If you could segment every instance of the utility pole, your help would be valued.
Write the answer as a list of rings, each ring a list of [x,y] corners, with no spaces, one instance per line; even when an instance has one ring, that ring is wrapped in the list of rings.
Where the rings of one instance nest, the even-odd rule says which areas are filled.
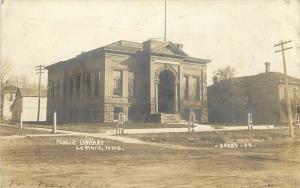
[[[43,69],[44,71],[44,67],[43,65],[40,65],[35,67],[36,69],[36,74],[39,74],[39,90],[38,103],[38,107],[37,120],[39,123],[40,115],[40,106],[41,90],[41,76],[43,72],[44,74]]]
[[[3,93],[3,83],[1,79],[0,84],[0,123],[4,123],[3,116],[3,97],[2,99]]]
[[[166,23],[167,9],[167,5],[166,0],[165,1],[165,12],[164,25],[164,45],[166,42]]]
[[[287,50],[291,49],[293,47],[290,47],[284,48],[284,44],[290,43],[292,41],[282,41],[282,39],[279,43],[274,45],[274,47],[280,46],[282,48],[279,50],[275,51],[275,53],[280,52],[282,53],[283,66],[285,77],[285,91],[287,103],[288,120],[288,124],[290,128],[290,132],[292,139],[294,136],[294,134],[292,122],[292,118],[291,105],[289,93],[288,80],[287,70],[286,66],[285,55],[284,51]]]

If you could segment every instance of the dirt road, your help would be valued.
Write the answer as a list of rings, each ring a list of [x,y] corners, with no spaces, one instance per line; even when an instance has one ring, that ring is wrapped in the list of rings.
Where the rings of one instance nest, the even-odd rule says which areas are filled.
[[[15,139],[1,139],[1,159],[3,187],[61,187],[84,187],[88,188],[105,187],[220,187],[230,188],[239,187],[249,188],[258,187],[300,187],[300,164],[299,159],[300,145],[288,143],[266,144],[259,144],[254,148],[222,149],[210,148],[196,149],[172,148],[149,145],[122,143],[105,139],[82,136],[62,137],[30,137]],[[120,150],[75,150],[83,140],[102,141],[105,146],[122,148]]]

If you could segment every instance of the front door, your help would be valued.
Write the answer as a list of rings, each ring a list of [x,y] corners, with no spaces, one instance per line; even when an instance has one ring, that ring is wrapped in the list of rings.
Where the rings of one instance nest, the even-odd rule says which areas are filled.
[[[158,94],[158,111],[161,113],[174,113],[175,109],[174,110],[175,104],[175,78],[172,72],[167,70],[165,70],[161,72],[159,77]]]

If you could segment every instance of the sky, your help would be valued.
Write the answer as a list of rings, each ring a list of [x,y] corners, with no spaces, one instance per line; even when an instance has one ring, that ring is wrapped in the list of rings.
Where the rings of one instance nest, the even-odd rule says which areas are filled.
[[[6,61],[13,64],[14,75],[26,75],[33,83],[38,80],[34,67],[38,65],[49,65],[59,61],[70,59],[84,51],[91,50],[121,40],[127,40],[137,42],[142,42],[151,38],[164,38],[164,0],[21,0],[4,0],[1,6],[1,62]],[[294,47],[286,52],[287,70],[290,75],[300,78],[300,0],[167,0],[167,40],[183,44],[184,51],[191,56],[206,59],[213,60],[208,65],[208,82],[211,83],[213,72],[219,68],[229,65],[237,69],[239,76],[258,74],[265,71],[264,62],[271,62],[271,71],[283,72],[282,58],[280,53],[274,51],[280,49],[273,46],[280,41],[293,40],[286,47]],[[43,81],[47,80],[47,75],[43,74]]]

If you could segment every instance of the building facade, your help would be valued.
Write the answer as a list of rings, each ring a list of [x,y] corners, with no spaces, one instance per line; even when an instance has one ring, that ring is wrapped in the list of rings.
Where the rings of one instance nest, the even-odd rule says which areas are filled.
[[[48,93],[47,116],[48,121],[52,120],[54,111],[57,111],[57,118],[59,122],[110,122],[116,120],[119,112],[125,113],[127,121],[150,121],[165,122],[178,121],[187,117],[188,113],[193,110],[196,113],[198,121],[207,122],[206,65],[210,60],[196,58],[188,56],[182,49],[182,45],[169,42],[166,43],[154,40],[149,40],[142,43],[131,42],[123,40],[88,52],[83,52],[74,58],[53,64],[48,66]]]
[[[12,120],[16,122],[19,122],[21,118],[21,112],[22,114],[22,120],[24,121],[28,121],[32,122],[33,121],[37,121],[38,113],[38,109],[39,91],[38,89],[20,88],[17,91],[15,99],[12,106]],[[47,100],[47,90],[41,90],[40,97],[40,104],[39,121],[46,121]]]
[[[230,123],[234,122],[241,123],[247,123],[248,113],[253,113],[253,122],[257,124],[283,124],[287,123],[287,101],[285,93],[285,78],[284,74],[276,72],[270,72],[270,65],[266,63],[266,72],[251,76],[240,77],[230,80],[223,80],[215,83],[208,87],[208,106],[209,122],[215,122]],[[291,101],[293,121],[297,121],[297,117],[300,112],[300,79],[288,76],[289,84],[289,93]]]
[[[1,120],[6,121],[10,121],[12,118],[12,105],[15,98],[15,96],[17,91],[17,87],[12,85],[5,85],[2,90],[1,95],[1,110],[0,114],[1,116]]]

